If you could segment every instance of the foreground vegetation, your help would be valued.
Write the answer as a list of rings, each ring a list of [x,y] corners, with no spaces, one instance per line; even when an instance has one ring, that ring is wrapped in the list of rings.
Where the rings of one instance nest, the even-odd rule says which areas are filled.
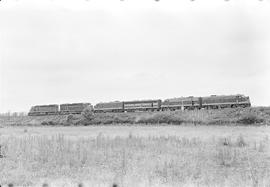
[[[1,153],[4,157],[0,159],[0,180],[2,184],[14,183],[16,185],[34,185],[44,181],[53,184],[51,181],[69,178],[69,184],[82,183],[86,186],[111,186],[114,182],[120,186],[217,186],[270,186],[270,169],[269,148],[270,142],[268,134],[255,140],[251,140],[240,134],[233,136],[213,136],[208,139],[202,139],[199,137],[161,136],[153,136],[143,137],[135,135],[131,133],[126,137],[109,137],[99,133],[95,138],[85,137],[78,137],[74,139],[63,134],[41,135],[38,136],[24,131],[22,137],[12,136],[0,136],[0,140],[2,147]]]

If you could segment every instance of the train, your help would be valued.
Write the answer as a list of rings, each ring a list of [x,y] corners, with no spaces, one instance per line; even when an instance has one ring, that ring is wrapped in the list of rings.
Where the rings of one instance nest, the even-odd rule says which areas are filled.
[[[142,100],[126,101],[102,102],[92,106],[91,103],[78,103],[64,104],[56,105],[58,104],[44,105],[38,105],[31,107],[31,108],[28,114],[29,116],[52,115],[80,114],[86,107],[90,107],[94,113],[104,113],[111,112],[109,113],[132,112],[162,111],[188,110],[201,109],[221,109],[225,108],[246,107],[250,107],[251,103],[249,97],[242,94],[238,94],[234,95],[214,95],[202,97],[196,97],[192,96],[186,97],[181,97],[166,99],[162,101],[161,99]]]

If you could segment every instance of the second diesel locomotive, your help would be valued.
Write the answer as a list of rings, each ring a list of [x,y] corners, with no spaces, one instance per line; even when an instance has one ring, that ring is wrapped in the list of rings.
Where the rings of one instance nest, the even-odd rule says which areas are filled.
[[[81,113],[84,109],[85,108],[88,106],[93,106],[89,103],[72,103],[70,104],[62,104],[60,105],[60,109],[59,113],[62,114],[81,114]]]
[[[139,101],[125,101],[121,102],[119,101],[103,103],[99,103],[94,106],[94,112],[98,113],[103,112],[125,112],[144,111],[156,111],[160,110],[161,104],[161,100],[143,100]]]

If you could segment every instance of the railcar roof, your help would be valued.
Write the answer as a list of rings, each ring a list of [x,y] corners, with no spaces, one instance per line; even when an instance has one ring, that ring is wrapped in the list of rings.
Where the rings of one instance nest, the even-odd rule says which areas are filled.
[[[124,101],[125,104],[140,103],[148,103],[162,101],[159,99],[155,100],[140,100],[128,101]]]

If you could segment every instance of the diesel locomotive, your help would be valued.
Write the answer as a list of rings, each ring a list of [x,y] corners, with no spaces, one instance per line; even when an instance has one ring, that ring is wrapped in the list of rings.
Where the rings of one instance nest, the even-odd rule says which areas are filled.
[[[251,105],[249,97],[247,96],[242,95],[238,94],[239,95],[219,95],[221,96],[213,95],[205,97],[192,97],[194,96],[176,98],[168,99],[164,100],[161,105],[161,109],[162,111],[167,110],[178,110],[183,109],[181,110],[188,109],[214,109],[225,108],[246,107],[250,107]]]
[[[55,104],[53,105],[43,105],[33,106],[28,114],[29,116],[50,115],[54,115],[61,114],[59,115],[72,114],[80,114],[86,107],[90,107],[95,113],[118,112],[131,112],[142,111],[140,112],[149,111],[170,111],[181,110],[204,109],[220,109],[225,108],[246,107],[250,107],[251,105],[249,97],[239,94],[235,95],[213,95],[205,97],[192,97],[194,96],[173,98],[164,100],[163,101],[159,99],[155,100],[124,101],[120,101],[97,103],[94,107],[89,103],[83,103],[61,104],[60,106]]]
[[[52,104],[50,105],[40,105],[32,106],[28,114],[28,116],[33,116],[48,115],[54,115],[58,114],[59,106],[56,104]]]
[[[69,104],[61,104],[60,107],[56,104],[50,105],[38,105],[31,107],[30,112],[29,110],[28,116],[34,116],[51,115],[56,115],[61,114],[59,115],[74,114],[81,114],[84,108],[88,107],[92,107],[93,106],[89,103],[73,103]]]

